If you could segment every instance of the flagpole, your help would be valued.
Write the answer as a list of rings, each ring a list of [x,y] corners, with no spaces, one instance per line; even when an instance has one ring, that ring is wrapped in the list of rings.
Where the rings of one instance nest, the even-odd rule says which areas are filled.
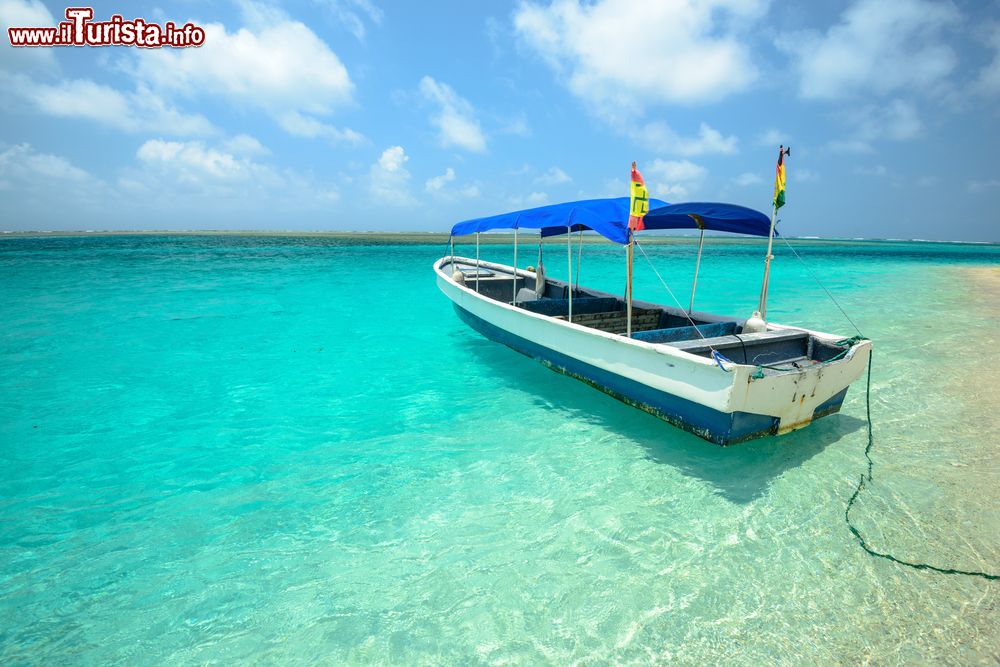
[[[688,313],[689,315],[693,310],[693,304],[696,290],[697,282],[700,266],[700,261],[702,256],[702,252],[704,239],[704,228],[700,220],[696,220],[701,231],[695,270]]]
[[[627,229],[628,234],[627,251],[626,321],[626,334],[629,339],[632,335],[633,283],[634,232],[644,229],[642,219],[648,210],[648,195],[642,178],[637,169],[636,162],[631,163],[629,213]]]
[[[779,149],[778,161],[776,171],[774,197],[772,203],[772,211],[768,237],[768,244],[765,259],[765,266],[758,308],[743,324],[743,333],[763,332],[767,330],[766,317],[766,312],[770,273],[773,245],[773,236],[775,231],[777,211],[780,206],[784,204],[785,177],[784,156],[790,155],[790,149],[781,145]]]
[[[760,318],[766,321],[766,306],[769,284],[769,276],[772,256],[773,236],[776,219],[777,207],[775,203],[772,208],[771,222],[769,232],[767,253],[765,259],[765,268],[758,310]]]

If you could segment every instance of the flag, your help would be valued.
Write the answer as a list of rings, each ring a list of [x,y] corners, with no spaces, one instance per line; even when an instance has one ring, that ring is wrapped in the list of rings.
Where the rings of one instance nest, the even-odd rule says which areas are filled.
[[[643,230],[645,228],[643,219],[648,210],[648,194],[642,177],[636,167],[636,163],[633,161],[631,171],[630,208],[629,229],[633,231]]]
[[[784,156],[790,155],[790,149],[780,146],[778,160],[776,170],[774,198],[773,203],[776,210],[785,204],[786,177],[786,173],[784,161]]]

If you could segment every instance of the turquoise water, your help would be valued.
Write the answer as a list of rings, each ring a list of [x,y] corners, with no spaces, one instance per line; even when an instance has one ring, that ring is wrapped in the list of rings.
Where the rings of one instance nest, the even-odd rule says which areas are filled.
[[[911,570],[868,556],[852,541],[842,514],[864,465],[864,391],[860,383],[850,391],[842,413],[790,435],[721,450],[466,330],[434,285],[431,268],[442,247],[347,244],[327,237],[125,236],[0,239],[0,664],[183,664],[215,662],[370,664],[708,663],[758,664],[961,663],[1000,661],[1000,584]],[[1000,570],[998,342],[1000,246],[846,243],[796,246],[875,345],[872,409],[876,424],[875,477],[852,515],[873,544],[901,557],[966,569]],[[748,315],[760,286],[760,246],[712,247],[703,262],[698,307]],[[854,332],[797,261],[779,246],[771,295],[771,319],[848,335]],[[582,283],[618,292],[622,286],[623,253],[612,246],[586,246]],[[694,246],[647,246],[655,265],[686,304]],[[637,267],[637,297],[670,301],[641,259]],[[549,275],[565,275],[565,255],[546,250]],[[483,256],[506,261],[512,248],[493,246]],[[534,263],[534,246],[524,245],[521,264]]]

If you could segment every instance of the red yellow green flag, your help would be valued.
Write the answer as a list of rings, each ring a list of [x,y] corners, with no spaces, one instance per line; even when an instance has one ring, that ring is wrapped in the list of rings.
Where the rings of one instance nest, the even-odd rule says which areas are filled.
[[[633,161],[631,170],[630,210],[629,225],[630,230],[635,231],[643,230],[645,228],[643,219],[648,210],[648,193],[644,184],[644,180]]]
[[[786,174],[784,159],[785,155],[790,155],[790,149],[780,145],[776,172],[774,198],[774,206],[776,210],[785,204]]]

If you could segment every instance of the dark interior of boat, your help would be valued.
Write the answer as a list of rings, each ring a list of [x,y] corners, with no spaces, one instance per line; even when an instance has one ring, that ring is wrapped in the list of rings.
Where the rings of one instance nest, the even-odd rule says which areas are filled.
[[[763,365],[765,373],[786,371],[829,360],[844,352],[844,348],[830,343],[804,330],[782,328],[756,333],[743,333],[744,320],[696,311],[689,313],[683,309],[634,300],[632,312],[632,338],[649,343],[669,345],[695,355],[710,357],[713,349],[735,363]],[[562,281],[546,278],[544,289],[540,294],[536,290],[536,279],[532,276],[518,276],[516,288],[511,274],[459,264],[467,286],[492,299],[514,305],[531,312],[563,320],[569,319],[569,285]],[[572,300],[572,323],[610,333],[624,335],[627,328],[626,304],[624,298],[588,288],[575,288]]]

